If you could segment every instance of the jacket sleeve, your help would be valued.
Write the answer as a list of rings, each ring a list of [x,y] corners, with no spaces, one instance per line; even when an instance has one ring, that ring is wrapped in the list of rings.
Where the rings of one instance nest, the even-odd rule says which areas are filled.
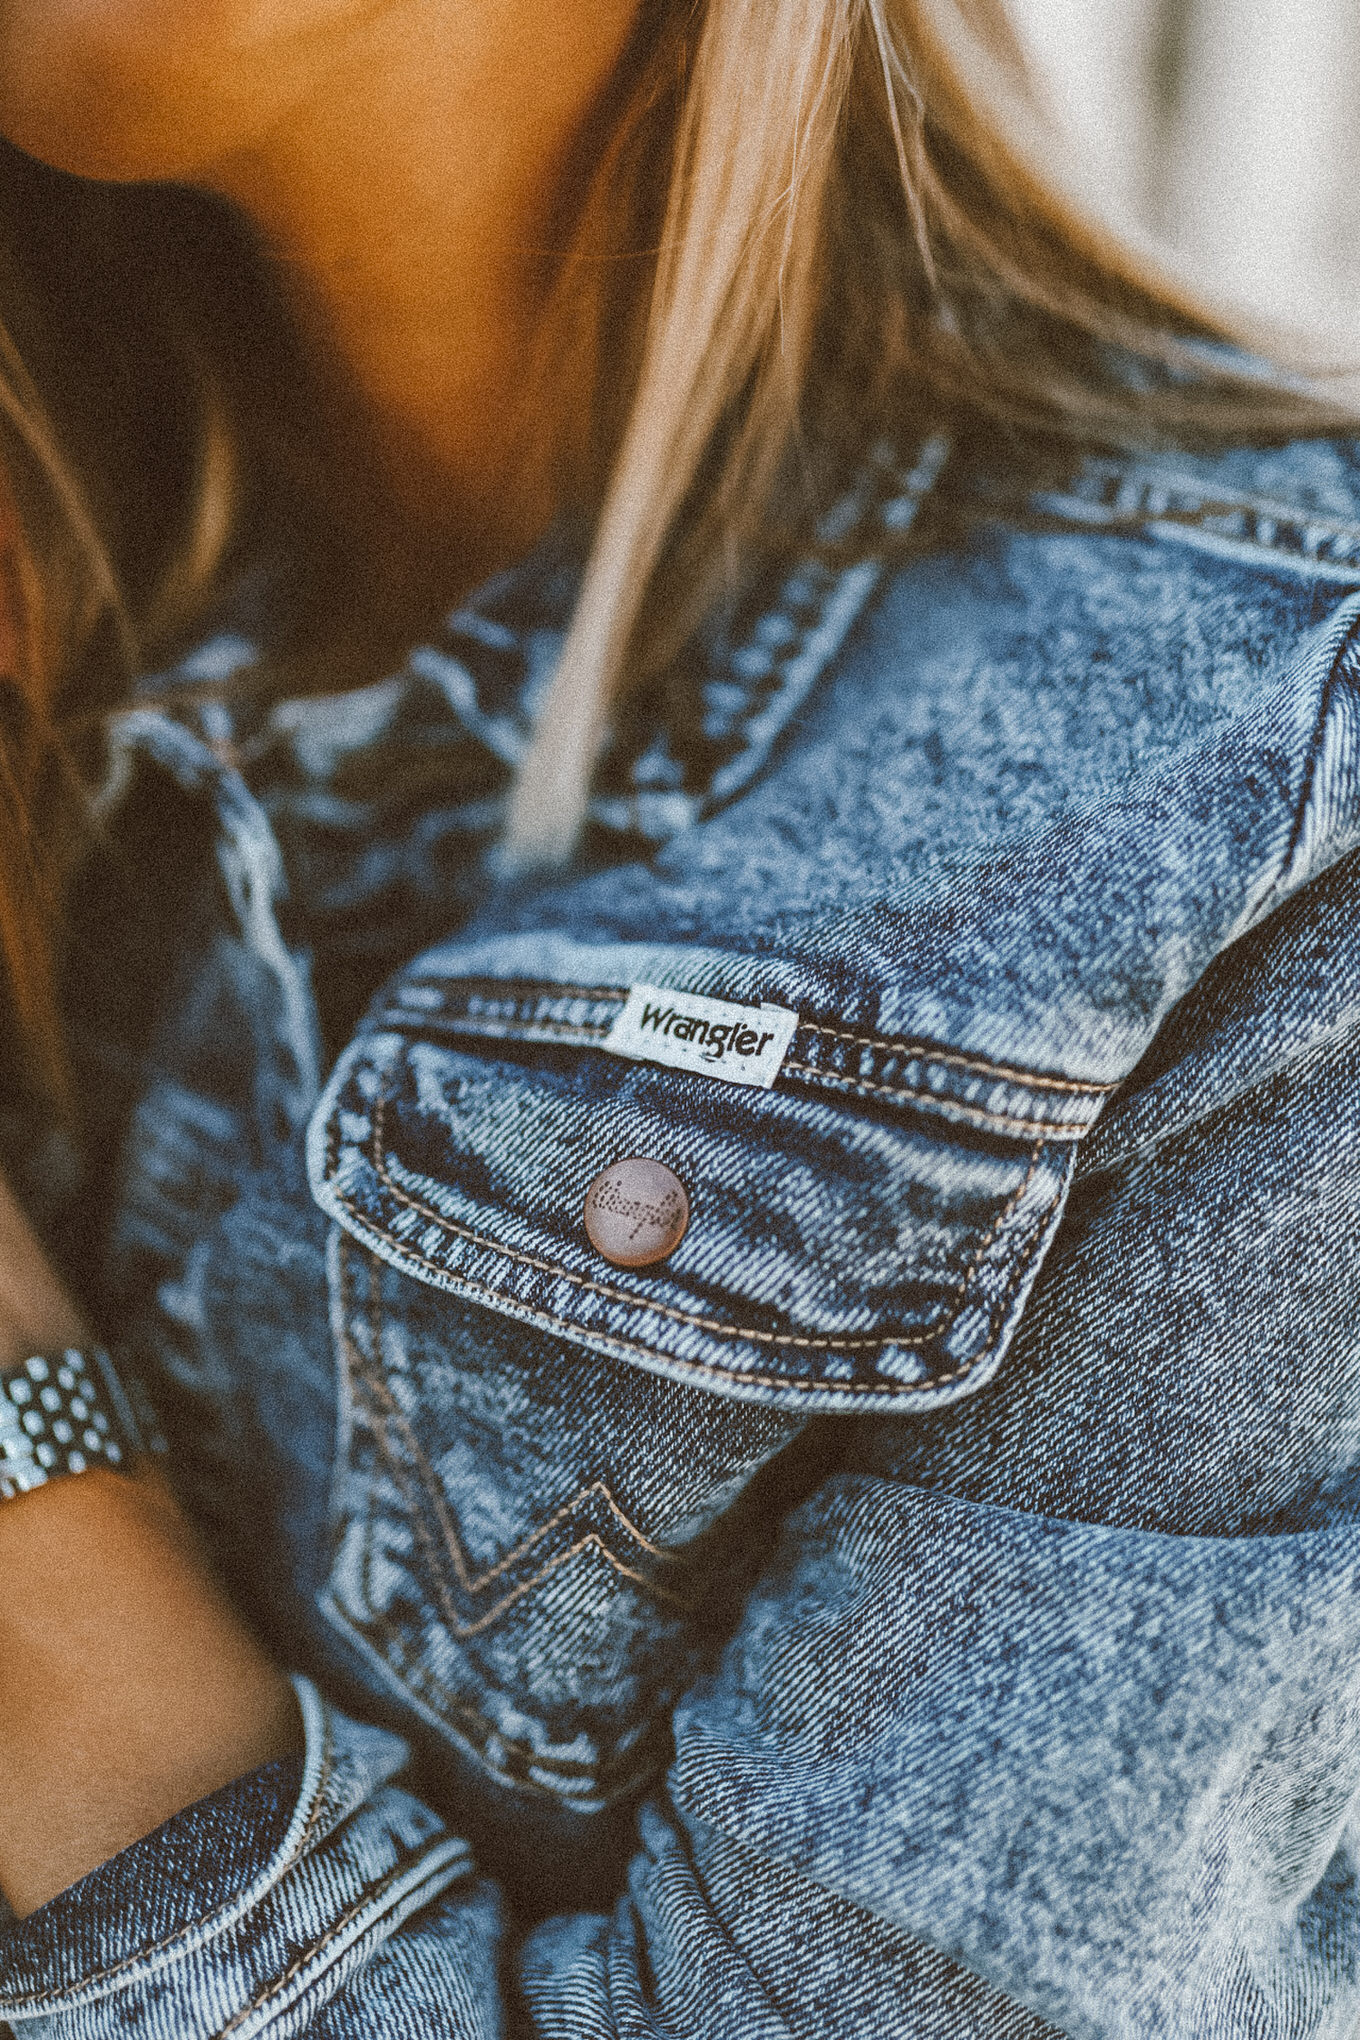
[[[560,1917],[520,1938],[463,1845],[393,1779],[405,1753],[395,1738],[341,1717],[300,1683],[308,1743],[302,1776],[257,1774],[185,1813],[9,1932],[0,2005],[18,2035],[87,2040],[308,2035],[310,2040],[523,2034],[546,2040],[905,2033],[1018,2040],[1046,2033],[1340,2033],[1355,2014],[1360,1923],[1350,1818],[1359,1762],[1355,1662],[1360,1552],[1350,1529],[1279,1538],[1191,1539],[1023,1516],[851,1474],[828,1483],[799,1513],[718,1674],[679,1709],[670,1794],[645,1808],[626,1890],[612,1914]]]

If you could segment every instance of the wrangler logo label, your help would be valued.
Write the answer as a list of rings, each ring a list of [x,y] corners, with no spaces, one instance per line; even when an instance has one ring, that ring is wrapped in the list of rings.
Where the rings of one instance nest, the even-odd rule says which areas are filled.
[[[650,1061],[741,1085],[768,1088],[773,1084],[798,1023],[797,1013],[775,1005],[745,1006],[641,984],[634,985],[602,1044],[607,1051],[630,1059]]]

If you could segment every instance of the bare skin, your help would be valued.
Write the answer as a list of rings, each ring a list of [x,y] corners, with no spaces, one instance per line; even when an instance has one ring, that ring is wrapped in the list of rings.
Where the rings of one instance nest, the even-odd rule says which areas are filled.
[[[0,7],[0,130],[35,155],[80,175],[193,183],[234,200],[260,228],[282,264],[319,357],[337,368],[367,426],[366,456],[383,464],[414,545],[473,546],[480,569],[517,554],[550,517],[557,487],[539,418],[526,417],[523,398],[541,331],[557,220],[580,142],[632,32],[638,0],[208,0],[9,0]]]
[[[36,156],[81,175],[190,182],[228,197],[256,221],[287,272],[320,360],[347,384],[414,544],[458,547],[482,569],[523,547],[550,515],[559,487],[521,397],[540,338],[551,272],[545,255],[571,166],[631,32],[639,0],[0,0],[0,131]],[[18,1912],[28,1911],[195,1799],[292,1746],[298,1732],[291,1690],[225,1602],[174,1505],[154,1477],[93,1474],[63,1480],[0,1507],[0,1887]],[[0,1369],[84,1335],[78,1315],[47,1267],[12,1199],[0,1184]]]
[[[190,1530],[159,1478],[145,1465],[132,1477],[102,1471],[65,1479],[0,1505],[0,1887],[17,1912],[27,1912],[184,1806],[293,1746],[298,1727],[291,1689],[229,1606],[198,1553]],[[46,1263],[12,1196],[0,1182],[0,1373],[32,1353],[86,1342],[88,1330]]]

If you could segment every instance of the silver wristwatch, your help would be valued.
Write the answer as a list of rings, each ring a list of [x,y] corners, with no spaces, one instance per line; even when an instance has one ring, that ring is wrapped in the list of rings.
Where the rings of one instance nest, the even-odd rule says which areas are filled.
[[[103,1348],[67,1349],[54,1355],[34,1355],[0,1377],[0,1501],[10,1499],[63,1476],[83,1473],[98,1467],[122,1468],[144,1451],[165,1449],[153,1425],[142,1421]]]

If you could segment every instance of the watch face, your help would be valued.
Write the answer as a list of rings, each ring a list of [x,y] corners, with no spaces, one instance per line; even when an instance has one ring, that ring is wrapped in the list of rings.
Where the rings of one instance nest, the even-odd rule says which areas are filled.
[[[82,1473],[95,1466],[121,1467],[133,1445],[105,1386],[108,1364],[104,1355],[90,1356],[71,1348],[56,1357],[32,1356],[0,1380],[0,1500],[24,1492],[62,1475]]]

